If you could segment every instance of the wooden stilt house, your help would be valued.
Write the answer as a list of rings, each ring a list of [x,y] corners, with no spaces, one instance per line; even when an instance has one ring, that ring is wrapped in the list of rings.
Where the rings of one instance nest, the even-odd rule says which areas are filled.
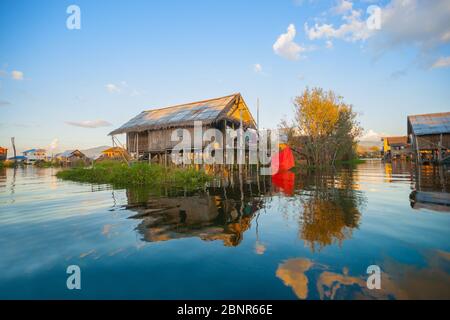
[[[167,162],[167,156],[179,142],[171,139],[173,132],[180,129],[184,129],[188,130],[193,140],[194,136],[194,122],[201,121],[203,130],[210,128],[214,128],[218,129],[222,132],[225,140],[225,133],[227,128],[232,128],[237,129],[242,125],[243,129],[251,128],[256,129],[256,124],[241,94],[237,93],[228,96],[178,105],[157,109],[151,109],[142,112],[127,122],[119,128],[111,132],[110,135],[126,134],[126,148],[129,153],[140,159],[155,159],[161,162]],[[182,130],[178,134],[182,136]],[[205,147],[208,142],[201,146]]]
[[[446,112],[444,113],[440,113],[416,115],[408,116],[407,122],[408,134],[408,139],[412,146],[413,154],[418,163],[435,163],[439,164],[444,163],[450,163],[450,112]]]

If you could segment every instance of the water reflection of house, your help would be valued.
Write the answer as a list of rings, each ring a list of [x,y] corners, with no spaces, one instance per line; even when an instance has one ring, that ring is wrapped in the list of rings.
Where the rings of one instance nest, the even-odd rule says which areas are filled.
[[[222,240],[225,246],[235,246],[239,244],[243,237],[243,233],[249,228],[252,215],[256,208],[249,204],[244,205],[243,211],[239,213],[239,209],[233,200],[223,200],[218,197],[204,196],[194,196],[183,198],[161,198],[149,203],[149,207],[134,209],[139,213],[133,217],[143,219],[138,228],[139,232],[143,234],[145,241],[155,242],[181,238],[194,237],[198,237],[204,240]]]
[[[397,136],[395,137],[386,137],[382,138],[383,146],[382,152],[383,156],[383,159],[389,161],[399,159],[405,159],[410,156],[410,147],[407,140],[408,140],[406,136]]]
[[[424,163],[428,162],[435,163],[439,163],[450,162],[450,112],[440,113],[417,115],[408,116],[408,120],[407,124],[408,130],[408,138],[412,146],[413,153],[418,163]]]
[[[450,212],[450,194],[442,192],[430,192],[418,191],[414,191],[410,193],[410,198],[411,206],[415,209],[427,209],[435,211],[439,211]]]
[[[450,212],[450,172],[443,166],[423,165],[416,168],[414,179],[414,191],[412,191],[409,197],[410,199],[411,207],[415,209],[427,209],[437,211],[443,211]]]
[[[183,197],[166,197],[152,198],[143,204],[135,205],[129,204],[130,210],[137,212],[132,218],[143,220],[137,227],[138,232],[142,234],[145,241],[156,242],[182,238],[197,237],[205,241],[222,240],[225,246],[236,246],[242,241],[244,232],[249,229],[255,213],[262,205],[262,201],[259,197],[252,198],[245,197],[241,202],[240,197],[234,197],[230,190],[226,199],[222,194],[211,189],[209,194],[195,195]],[[127,192],[128,199],[135,199],[134,195],[130,194],[131,190]]]

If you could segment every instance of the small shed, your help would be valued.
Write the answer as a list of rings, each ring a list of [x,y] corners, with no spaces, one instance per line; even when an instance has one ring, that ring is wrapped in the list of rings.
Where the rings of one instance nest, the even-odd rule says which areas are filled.
[[[194,138],[194,122],[201,121],[203,129],[214,128],[221,130],[225,137],[226,128],[238,128],[242,125],[243,128],[256,128],[256,124],[245,102],[240,93],[236,93],[227,96],[172,106],[156,109],[145,110],[127,122],[119,128],[111,132],[110,135],[126,134],[126,148],[129,153],[133,153],[139,158],[151,159],[154,156],[170,153],[174,146],[180,142],[171,140],[171,135],[174,130],[181,129],[187,129]]]
[[[438,113],[417,115],[412,115],[407,117],[408,139],[411,144],[414,156],[419,163],[429,162],[430,163],[439,163],[450,162],[450,112],[446,112],[442,113]]]

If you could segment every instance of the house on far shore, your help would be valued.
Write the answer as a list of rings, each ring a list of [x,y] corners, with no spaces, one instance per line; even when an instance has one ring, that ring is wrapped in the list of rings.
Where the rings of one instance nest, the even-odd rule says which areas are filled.
[[[15,157],[11,157],[7,160],[12,161],[13,161],[21,163],[25,162],[28,159],[24,156],[17,156]]]
[[[102,151],[100,159],[118,159],[122,160],[124,157],[128,160],[130,158],[127,151],[123,148],[119,147],[115,146],[117,147],[112,147]]]
[[[85,161],[88,159],[87,158],[81,151],[77,150],[67,150],[63,152],[55,155],[55,158],[60,161],[66,164],[67,164],[78,162]]]
[[[26,162],[29,163],[33,163],[39,160],[46,160],[47,156],[46,150],[44,149],[31,149],[23,152],[23,157],[24,155],[27,159]]]
[[[2,147],[0,147],[0,161],[6,160],[7,156],[7,150],[9,149]]]
[[[395,136],[393,137],[384,137],[380,140],[383,142],[382,153],[383,159],[386,161],[397,160],[395,159],[403,160],[409,157],[411,153],[410,145],[408,143],[408,136]]]
[[[412,154],[418,163],[434,163],[438,164],[445,163],[450,163],[450,112],[443,113],[415,115],[408,116],[407,120],[408,140],[412,147]]]

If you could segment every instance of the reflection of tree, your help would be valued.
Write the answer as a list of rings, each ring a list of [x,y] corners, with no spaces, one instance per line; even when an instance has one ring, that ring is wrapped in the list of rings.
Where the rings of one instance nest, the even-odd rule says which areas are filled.
[[[301,199],[303,210],[301,229],[301,236],[314,252],[318,246],[319,250],[326,246],[337,242],[341,244],[343,240],[350,238],[352,234],[352,230],[358,227],[361,214],[359,210],[361,206],[365,201],[361,192],[355,189],[358,187],[354,184],[353,174],[352,170],[343,170],[336,175],[324,173],[305,176],[305,191]]]

